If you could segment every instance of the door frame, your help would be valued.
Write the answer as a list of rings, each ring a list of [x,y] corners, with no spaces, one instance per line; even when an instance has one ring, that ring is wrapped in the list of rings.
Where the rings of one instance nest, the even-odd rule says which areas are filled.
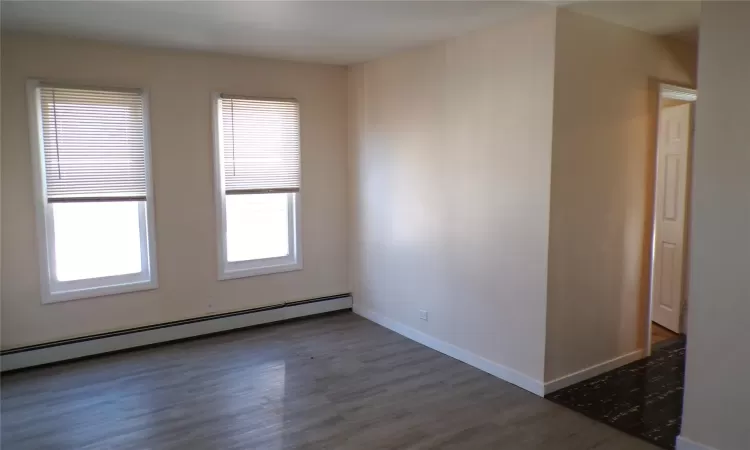
[[[658,92],[658,100],[656,112],[656,134],[654,144],[654,176],[652,185],[651,232],[651,251],[649,259],[649,292],[644,325],[645,339],[644,357],[650,356],[652,351],[652,322],[654,295],[654,261],[656,241],[656,222],[657,216],[656,208],[658,191],[657,184],[659,157],[658,151],[661,128],[661,115],[662,105],[665,98],[688,101],[692,103],[691,108],[691,130],[688,154],[688,162],[686,182],[686,196],[684,246],[682,272],[682,290],[684,298],[688,290],[687,275],[689,271],[689,249],[688,245],[690,232],[690,218],[691,210],[690,205],[692,186],[692,165],[694,142],[695,105],[697,100],[697,90],[690,88],[660,81]],[[685,306],[683,303],[680,322],[685,324]]]

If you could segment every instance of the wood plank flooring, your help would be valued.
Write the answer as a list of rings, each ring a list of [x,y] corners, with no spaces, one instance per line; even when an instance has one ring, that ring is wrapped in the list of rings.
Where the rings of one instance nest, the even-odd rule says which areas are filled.
[[[652,322],[651,334],[652,336],[652,346],[661,342],[679,337],[679,334],[675,333],[670,330],[665,328],[654,322]]]
[[[2,448],[7,450],[172,449],[347,449],[650,450],[657,448],[525,391],[347,312],[258,328],[157,347],[13,373],[2,377]]]

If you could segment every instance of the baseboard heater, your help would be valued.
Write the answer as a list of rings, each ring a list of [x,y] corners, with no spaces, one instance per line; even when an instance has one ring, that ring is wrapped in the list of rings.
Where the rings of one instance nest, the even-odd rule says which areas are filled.
[[[341,294],[326,297],[206,316],[92,335],[5,350],[0,352],[0,364],[3,372],[58,362],[178,340],[228,331],[264,324],[352,308],[352,294]]]

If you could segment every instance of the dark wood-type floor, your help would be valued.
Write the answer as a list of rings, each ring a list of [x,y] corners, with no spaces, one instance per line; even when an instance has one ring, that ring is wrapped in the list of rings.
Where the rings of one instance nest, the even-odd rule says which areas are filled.
[[[176,449],[349,449],[650,450],[655,447],[525,391],[347,312],[248,330],[10,374],[2,377],[2,446],[3,450]]]

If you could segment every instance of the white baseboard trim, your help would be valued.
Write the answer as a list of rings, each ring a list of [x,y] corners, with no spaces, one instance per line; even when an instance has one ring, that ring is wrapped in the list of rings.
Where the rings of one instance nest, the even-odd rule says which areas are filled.
[[[544,393],[546,395],[590,378],[597,376],[606,372],[620,367],[643,358],[644,353],[643,350],[637,350],[626,354],[581,370],[555,379],[544,384]]]
[[[539,396],[544,396],[544,387],[543,383],[515,370],[491,361],[457,346],[450,344],[370,310],[360,308],[355,305],[354,312],[367,319],[432,349],[447,355],[524,389]]]
[[[676,450],[717,450],[716,448],[710,447],[706,445],[700,444],[680,435],[677,438],[676,446]]]
[[[56,342],[3,351],[0,357],[2,371],[7,371],[122,350],[243,328],[301,317],[348,309],[352,308],[352,296],[348,294],[251,310],[221,314],[151,326]]]

